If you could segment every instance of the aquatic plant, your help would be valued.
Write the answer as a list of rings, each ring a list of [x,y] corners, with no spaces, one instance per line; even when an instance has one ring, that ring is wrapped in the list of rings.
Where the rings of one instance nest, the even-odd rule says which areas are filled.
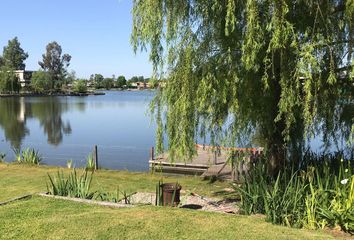
[[[299,169],[294,166],[284,168],[275,179],[269,176],[265,164],[259,162],[245,177],[245,181],[241,186],[236,188],[241,197],[241,208],[244,214],[253,214],[258,213],[265,214],[268,221],[278,224],[295,227],[303,227],[311,229],[329,227],[335,227],[339,226],[342,230],[349,232],[354,233],[354,173],[350,160],[344,161],[337,157],[317,156],[313,155],[304,161]]]
[[[93,157],[93,155],[91,154],[89,154],[86,159],[86,165],[85,169],[87,170],[94,171],[95,169],[95,163]]]
[[[1,152],[0,153],[0,163],[5,162],[6,156],[6,154]]]
[[[77,175],[75,168],[73,172],[69,173],[68,177],[65,177],[63,172],[58,171],[56,177],[52,177],[52,176],[48,174],[49,182],[47,185],[47,192],[52,195],[66,196],[87,199],[92,199],[95,193],[90,191],[92,179],[93,177],[92,173],[89,173],[85,170],[81,175]]]
[[[21,152],[21,150],[19,149],[13,149],[15,156],[15,160],[17,163],[33,164],[39,165],[42,160],[42,156],[39,153],[39,152],[32,148],[27,148]]]
[[[73,160],[71,159],[69,160],[68,160],[66,164],[67,164],[67,168],[70,169],[73,167]]]
[[[15,156],[15,161],[19,163],[20,163],[22,158],[21,154],[21,150],[17,148],[12,148],[13,151]]]

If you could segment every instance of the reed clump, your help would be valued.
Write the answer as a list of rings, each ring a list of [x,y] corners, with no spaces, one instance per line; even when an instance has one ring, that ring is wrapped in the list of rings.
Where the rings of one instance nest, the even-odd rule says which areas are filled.
[[[48,194],[62,196],[72,197],[76,198],[91,199],[94,197],[95,192],[91,191],[91,186],[93,174],[85,170],[80,174],[77,173],[76,168],[66,177],[62,171],[58,171],[56,175],[52,176],[48,173],[49,182],[47,185],[47,190]]]
[[[30,164],[39,165],[43,159],[41,155],[40,155],[38,151],[32,148],[26,148],[26,149],[22,151],[18,149],[14,149],[15,159],[16,162],[22,164]]]
[[[274,223],[293,227],[314,229],[318,228],[333,227],[339,227],[344,231],[354,234],[354,180],[352,160],[349,159],[345,160],[341,157],[337,156],[323,156],[312,155],[305,157],[299,166],[290,166],[280,171],[276,178],[269,176],[266,165],[262,163],[258,163],[245,177],[245,182],[240,186],[235,187],[240,194],[241,198],[241,209],[244,214],[265,214],[268,221]]]

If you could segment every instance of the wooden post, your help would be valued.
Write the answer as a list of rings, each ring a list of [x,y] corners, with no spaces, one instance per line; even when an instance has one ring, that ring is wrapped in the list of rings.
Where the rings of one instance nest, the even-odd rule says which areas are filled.
[[[214,150],[214,165],[218,164],[217,163],[217,150]]]
[[[232,168],[231,173],[232,181],[236,181],[236,178],[239,178],[238,166],[240,155],[238,151],[235,151],[232,155]]]
[[[154,160],[154,147],[151,147],[150,152],[150,159],[153,160]]]
[[[93,155],[95,164],[95,170],[98,170],[98,156],[97,145],[94,146],[94,151]]]

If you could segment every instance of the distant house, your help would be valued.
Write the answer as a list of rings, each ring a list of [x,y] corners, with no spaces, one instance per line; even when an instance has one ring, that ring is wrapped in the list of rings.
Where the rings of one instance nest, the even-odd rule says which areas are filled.
[[[149,82],[136,82],[133,86],[133,82],[132,85],[132,86],[137,87],[139,90],[148,89],[151,87]]]
[[[18,79],[21,86],[22,87],[24,87],[29,86],[29,85],[31,81],[32,75],[34,71],[19,70],[15,70],[14,72],[16,75]]]

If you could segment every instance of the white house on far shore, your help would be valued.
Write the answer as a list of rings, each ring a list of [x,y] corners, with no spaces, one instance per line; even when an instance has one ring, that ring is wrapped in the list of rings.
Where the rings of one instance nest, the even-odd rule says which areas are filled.
[[[18,78],[19,82],[22,88],[23,87],[29,86],[30,82],[31,82],[31,78],[34,71],[20,70],[15,70],[14,72]]]

